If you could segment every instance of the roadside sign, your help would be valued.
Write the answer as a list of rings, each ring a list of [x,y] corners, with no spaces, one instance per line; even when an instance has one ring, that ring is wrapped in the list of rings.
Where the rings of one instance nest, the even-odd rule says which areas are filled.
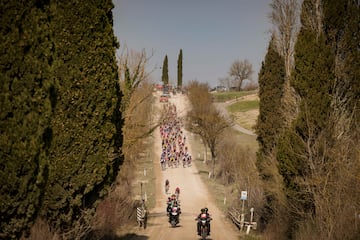
[[[239,199],[243,200],[247,200],[247,191],[241,191],[241,198]]]

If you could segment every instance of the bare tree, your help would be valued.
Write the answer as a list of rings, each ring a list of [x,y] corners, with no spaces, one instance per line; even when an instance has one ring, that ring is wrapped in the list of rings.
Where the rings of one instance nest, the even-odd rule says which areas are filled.
[[[148,57],[145,50],[139,52],[132,50],[129,51],[125,46],[119,59],[118,65],[120,82],[120,87],[123,94],[121,101],[121,105],[122,117],[124,121],[123,136],[124,134],[123,152],[125,159],[129,159],[136,155],[142,144],[142,140],[146,138],[159,125],[155,121],[151,121],[151,103],[153,98],[152,93],[152,85],[150,81],[150,75],[151,71],[147,71],[149,61],[152,56]]]
[[[148,63],[153,55],[152,53],[148,58],[146,51],[144,49],[140,52],[133,50],[128,50],[126,46],[125,46],[121,54],[120,59],[118,63],[119,74],[120,86],[123,94],[122,103],[122,110],[125,110],[129,104],[131,96],[134,92],[143,82],[148,81],[151,71],[147,71]]]
[[[292,70],[294,66],[294,49],[297,37],[300,27],[300,4],[299,2],[303,0],[274,0],[270,5],[272,10],[269,17],[274,26],[273,33],[274,38],[278,52],[284,58],[285,74],[284,95],[282,100],[283,108],[282,114],[285,116],[285,125],[289,125],[296,115],[298,111],[298,97],[290,85],[290,79]]]
[[[236,86],[238,91],[240,92],[243,81],[247,79],[250,81],[253,73],[252,64],[247,60],[242,60],[244,61],[239,60],[235,60],[232,64],[230,68],[229,74],[232,78],[233,76],[233,82],[235,86]]]
[[[317,33],[318,37],[323,31],[322,32],[323,18],[323,11],[321,3],[321,0],[313,0],[303,4],[303,9],[302,14],[304,15],[302,18],[302,23],[303,27],[310,29]]]
[[[359,153],[357,146],[359,146],[359,141],[356,137],[356,131],[350,127],[354,117],[354,112],[349,112],[344,99],[335,93],[331,104],[334,110],[330,115],[328,121],[329,125],[327,129],[317,134],[309,120],[307,123],[309,137],[303,143],[306,147],[306,152],[304,160],[309,166],[308,176],[297,179],[298,183],[306,188],[307,192],[311,193],[316,214],[310,214],[304,215],[304,219],[303,227],[311,229],[312,232],[304,232],[301,228],[298,234],[304,237],[296,239],[309,239],[309,235],[316,239],[354,239],[359,236],[358,226],[347,223],[357,221],[358,214],[360,207],[360,190],[356,186],[360,185],[360,180],[357,176],[360,168]],[[303,209],[297,209],[297,214],[304,214]],[[321,226],[321,228],[312,229],[308,226]]]
[[[285,63],[286,79],[288,80],[291,74],[291,71],[293,67],[293,62],[294,47],[299,29],[299,19],[300,7],[299,0],[274,0],[270,5],[272,9],[270,16],[271,21],[274,26],[274,34],[277,41],[277,45],[278,49],[280,55],[284,57]]]
[[[212,177],[214,177],[215,168],[216,152],[216,147],[220,136],[226,128],[230,126],[228,122],[221,116],[220,112],[216,110],[212,103],[211,96],[208,91],[208,87],[207,84],[200,84],[197,82],[191,82],[189,88],[189,99],[192,105],[192,109],[188,112],[187,117],[187,128],[192,132],[199,135],[203,139],[204,145],[208,146],[211,152],[212,160]]]

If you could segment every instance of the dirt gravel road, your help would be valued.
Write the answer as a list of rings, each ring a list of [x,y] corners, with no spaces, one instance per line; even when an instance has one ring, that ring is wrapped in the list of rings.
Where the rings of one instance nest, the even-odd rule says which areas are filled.
[[[226,109],[226,107],[230,104],[226,102],[225,103],[221,102],[218,103],[215,103],[214,105],[218,111],[222,114],[222,116],[229,120],[231,122],[233,122],[229,114]],[[241,126],[235,123],[233,123],[232,128],[236,130],[237,131],[253,136],[257,135],[254,132],[244,128]]]
[[[213,219],[211,223],[211,236],[208,237],[209,240],[234,240],[239,239],[239,232],[234,225],[229,222],[222,213],[215,205],[212,197],[209,193],[206,187],[202,181],[195,166],[188,167],[168,168],[162,172],[159,161],[161,150],[161,139],[159,129],[154,132],[154,152],[154,166],[156,177],[156,207],[150,210],[150,215],[148,221],[148,227],[145,229],[137,228],[134,233],[129,234],[129,239],[140,240],[175,240],[200,239],[196,232],[196,222],[194,219],[202,207],[207,207]],[[182,213],[180,216],[180,224],[173,229],[168,222],[168,218],[166,215],[166,200],[169,195],[165,195],[164,184],[167,178],[170,182],[170,193],[174,193],[176,187],[180,187],[180,197]],[[189,105],[186,96],[180,94],[170,97],[170,102],[176,105],[179,117],[184,117]],[[161,109],[161,103],[156,100],[157,105],[155,109]],[[191,142],[187,144],[190,152],[192,154]],[[185,132],[186,137],[190,133]],[[160,95],[160,93],[155,94]]]

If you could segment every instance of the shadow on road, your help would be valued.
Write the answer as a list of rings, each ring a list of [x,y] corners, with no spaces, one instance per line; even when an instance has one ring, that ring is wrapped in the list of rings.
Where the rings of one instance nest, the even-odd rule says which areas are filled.
[[[134,233],[130,233],[123,236],[120,236],[116,238],[109,238],[112,240],[146,240],[150,239],[146,236],[140,235],[138,235]]]
[[[162,217],[166,216],[166,213],[164,208],[164,212],[151,212],[149,213],[149,217]]]
[[[128,233],[124,235],[120,236],[113,232],[108,230],[105,234],[104,230],[94,230],[89,233],[83,238],[81,239],[88,240],[146,240],[150,239],[146,236],[142,235],[138,235],[134,233]]]
[[[169,225],[168,228],[171,229],[181,228],[183,226],[180,224],[175,225],[177,226],[173,226]]]

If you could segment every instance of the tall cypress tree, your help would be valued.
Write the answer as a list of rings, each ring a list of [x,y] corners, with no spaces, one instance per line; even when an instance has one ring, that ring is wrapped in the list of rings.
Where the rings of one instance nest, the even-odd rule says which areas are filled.
[[[1,196],[0,233],[9,238],[17,238],[39,217],[46,218],[54,227],[70,227],[77,221],[82,211],[93,207],[96,200],[106,192],[106,188],[111,184],[115,177],[121,160],[117,157],[121,142],[121,118],[119,110],[120,94],[118,84],[115,50],[118,45],[112,30],[112,1],[99,3],[84,1],[29,1],[24,2],[0,2],[0,9],[3,21],[0,27],[2,50],[0,58],[1,77],[0,150],[0,192]]]
[[[52,52],[51,33],[48,23],[48,6],[42,4],[37,1],[31,0],[27,1],[1,1],[0,5],[2,22],[0,26],[0,42],[1,46],[0,63],[1,86],[0,99],[0,205],[0,232],[9,238],[18,238],[22,230],[28,228],[33,220],[37,217],[41,204],[45,186],[48,176],[48,159],[51,137],[50,120],[52,116],[53,104],[50,94],[52,93],[53,85],[52,71],[51,67],[53,59]]]
[[[168,59],[167,55],[166,55],[163,62],[162,73],[162,81],[165,86],[167,86],[169,83],[168,68]]]
[[[177,68],[177,88],[180,89],[182,88],[182,82],[183,78],[182,80],[183,74],[183,67],[182,63],[183,59],[182,49],[180,49],[180,52],[178,57]]]
[[[269,155],[273,150],[276,145],[277,140],[276,140],[283,125],[282,124],[281,99],[284,93],[285,74],[285,70],[283,62],[283,58],[276,50],[275,40],[273,36],[270,42],[267,53],[265,57],[265,61],[262,65],[259,75],[259,97],[260,101],[259,108],[259,113],[257,125],[257,139],[260,145],[260,152],[265,155]]]
[[[360,122],[360,108],[355,106],[360,105],[360,82],[358,79],[360,75],[360,54],[358,45],[360,37],[360,17],[359,2],[351,0],[347,1],[325,0],[323,4],[324,12],[324,31],[328,41],[332,46],[337,57],[336,62],[337,66],[335,74],[336,78],[335,86],[341,99],[346,102],[347,108],[349,112],[355,111],[353,124],[353,128],[357,127],[357,122]]]
[[[119,91],[115,51],[117,44],[112,28],[112,12],[113,5],[110,0],[99,3],[82,0],[80,1],[57,1],[53,21],[56,55],[55,72],[57,101],[52,122],[53,136],[50,151],[50,158],[49,177],[42,212],[46,216],[59,227],[69,227],[80,213],[82,208],[91,208],[96,200],[106,193],[106,187],[110,185],[116,176],[120,160],[112,157],[119,149],[120,118],[118,97]]]
[[[264,182],[265,199],[266,199],[265,207],[261,211],[261,227],[267,224],[272,220],[273,216],[278,209],[279,199],[278,193],[281,192],[281,183],[276,182],[279,178],[273,175],[277,172],[276,163],[273,152],[277,144],[281,129],[283,128],[282,110],[281,100],[284,94],[285,74],[285,69],[283,57],[276,51],[276,42],[274,36],[273,36],[270,42],[266,56],[259,73],[259,97],[260,101],[259,108],[259,113],[257,125],[257,140],[259,144],[259,149],[257,153],[257,166]]]
[[[292,126],[283,135],[279,143],[277,154],[277,158],[279,162],[279,168],[284,180],[285,188],[290,208],[289,213],[290,218],[289,225],[288,237],[293,238],[298,226],[298,223],[308,216],[314,213],[314,201],[313,196],[308,190],[305,183],[298,180],[301,179],[309,179],[310,173],[314,166],[310,164],[316,161],[316,158],[321,156],[321,146],[317,149],[311,147],[318,146],[322,143],[317,142],[320,136],[326,137],[327,122],[331,111],[331,105],[332,83],[334,79],[334,56],[330,48],[326,43],[324,35],[322,31],[306,24],[310,15],[306,11],[315,9],[311,1],[304,0],[303,5],[303,11],[301,18],[303,26],[301,28],[295,48],[295,67],[294,76],[291,80],[291,84],[300,98],[299,109],[299,113]]]

